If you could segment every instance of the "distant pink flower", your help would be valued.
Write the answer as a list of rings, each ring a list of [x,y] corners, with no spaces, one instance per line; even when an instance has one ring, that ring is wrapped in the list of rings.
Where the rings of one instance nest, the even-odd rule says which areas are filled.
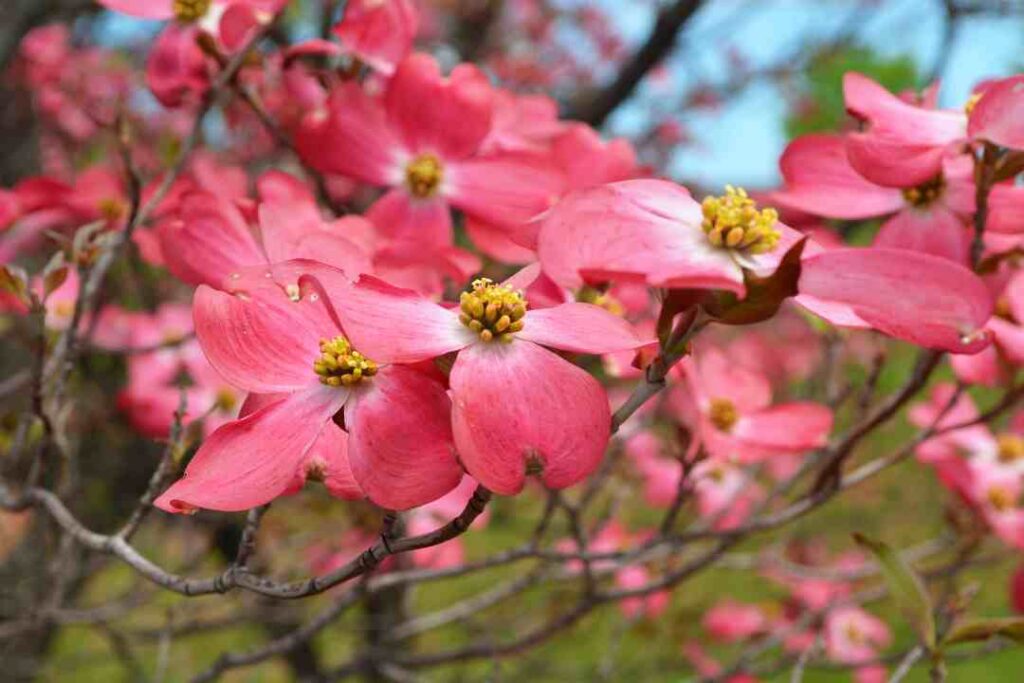
[[[529,475],[537,475],[549,488],[565,488],[587,477],[600,462],[609,438],[611,412],[602,386],[588,373],[544,348],[549,346],[577,353],[604,353],[644,344],[626,322],[593,305],[572,303],[531,311],[521,291],[536,275],[536,268],[529,268],[501,285],[485,279],[475,281],[471,290],[462,295],[460,309],[451,310],[372,278],[363,277],[336,305],[344,327],[357,347],[370,349],[383,362],[416,362],[458,351],[450,376],[453,430],[461,461],[469,473],[483,485],[505,496],[519,493]]]
[[[419,15],[413,0],[350,0],[346,5],[341,22],[334,26],[332,32],[340,41],[345,50],[383,74],[389,76],[393,74],[397,65],[410,51],[419,27]]]
[[[681,365],[685,381],[673,390],[672,401],[681,418],[692,429],[695,449],[702,444],[713,457],[735,459],[741,462],[758,462],[776,455],[801,453],[825,445],[833,420],[832,412],[827,407],[811,402],[795,402],[773,405],[771,387],[766,377],[739,365],[714,347],[700,348]]]
[[[97,0],[100,4],[111,10],[144,19],[157,20],[175,20],[182,25],[193,25],[219,38],[231,49],[239,46],[244,39],[246,30],[258,24],[265,24],[286,4],[287,0]]]
[[[863,176],[850,162],[846,137],[837,135],[816,134],[799,137],[788,145],[779,162],[784,181],[783,190],[769,194],[770,200],[782,206],[830,218],[852,220],[891,216],[882,226],[875,240],[875,246],[901,248],[933,254],[966,264],[971,236],[966,222],[974,211],[974,187],[970,157],[963,155],[956,157],[942,156],[938,172],[927,180],[898,187],[880,185]]]
[[[756,605],[745,604],[730,600],[723,600],[715,605],[706,612],[703,619],[703,628],[716,640],[729,643],[742,641],[764,631],[769,625],[768,617],[762,609]]]
[[[635,619],[639,618],[656,619],[663,614],[669,605],[670,593],[666,590],[659,590],[643,595],[627,597],[620,601],[619,608],[626,619]],[[647,568],[641,565],[630,565],[616,572],[615,578],[616,586],[623,590],[638,589],[646,586],[653,580]]]
[[[528,220],[547,206],[548,197],[558,191],[559,175],[542,156],[525,154],[481,153],[481,147],[492,127],[494,93],[484,74],[474,66],[462,63],[444,78],[432,56],[414,53],[400,64],[382,97],[372,97],[357,82],[342,83],[332,92],[326,109],[308,114],[297,136],[297,145],[306,161],[322,171],[340,174],[373,185],[391,189],[367,211],[367,216],[385,235],[419,244],[450,245],[452,241],[452,207],[478,220],[510,228]]]
[[[872,661],[876,658],[878,650],[883,649],[892,641],[891,632],[885,623],[858,607],[849,606],[832,609],[826,617],[825,628],[826,651],[830,659],[838,663],[855,665]]]
[[[751,513],[755,504],[763,498],[763,490],[743,469],[735,464],[725,460],[704,460],[695,466],[691,475],[701,517],[714,521],[713,528],[720,530],[728,530],[740,526]]]
[[[291,286],[265,277],[263,268],[239,279],[232,294],[200,286],[194,298],[195,330],[210,363],[232,386],[256,394],[266,394],[256,411],[217,430],[202,446],[181,478],[155,504],[170,512],[200,508],[241,511],[264,503],[298,488],[309,477],[342,482],[349,467],[356,482],[371,500],[385,508],[404,509],[432,501],[455,487],[462,475],[451,443],[450,408],[443,384],[428,370],[399,365],[378,366],[350,344],[332,312],[320,283],[327,282],[340,298],[347,286],[338,270],[310,266],[319,281],[306,283],[298,292],[284,292]],[[347,436],[332,421],[343,411]],[[339,486],[333,492],[350,498],[352,488]]]
[[[724,197],[706,199],[703,207],[682,187],[668,181],[641,179],[618,182],[570,193],[543,216],[538,239],[538,254],[545,272],[560,285],[576,289],[584,284],[613,280],[639,281],[655,287],[725,289],[744,295],[744,269],[761,274],[773,271],[785,249],[801,236],[777,220],[777,214],[771,209],[758,210],[743,191],[730,189]]]

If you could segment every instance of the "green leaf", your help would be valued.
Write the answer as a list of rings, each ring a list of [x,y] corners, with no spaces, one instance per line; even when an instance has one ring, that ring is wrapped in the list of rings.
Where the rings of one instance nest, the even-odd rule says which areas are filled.
[[[807,239],[801,239],[790,248],[781,260],[775,271],[767,278],[759,278],[745,270],[746,295],[742,300],[730,292],[718,292],[704,303],[704,310],[717,322],[729,325],[745,325],[763,321],[774,316],[785,299],[795,296],[801,271],[801,256]]]
[[[854,533],[853,537],[856,543],[873,554],[877,559],[894,600],[903,616],[929,651],[934,651],[936,643],[936,629],[931,599],[921,579],[897,552],[884,543],[870,539],[858,533]]]
[[[971,619],[954,626],[945,639],[944,644],[951,644],[984,641],[996,635],[1005,637],[1024,645],[1024,617],[1008,617],[1006,618]]]

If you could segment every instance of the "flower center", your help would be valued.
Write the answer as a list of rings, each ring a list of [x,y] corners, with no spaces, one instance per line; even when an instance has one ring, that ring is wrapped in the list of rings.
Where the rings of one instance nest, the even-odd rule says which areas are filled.
[[[945,189],[945,181],[943,176],[940,174],[926,181],[920,185],[902,190],[903,197],[907,203],[915,207],[920,208],[926,207],[935,201],[941,196]]]
[[[115,221],[121,218],[125,212],[125,206],[118,198],[106,198],[99,201],[97,206],[101,215],[109,221]]]
[[[527,305],[522,293],[505,285],[498,285],[488,278],[481,278],[473,281],[471,291],[463,292],[460,297],[460,321],[484,341],[489,342],[496,338],[509,343],[514,334],[523,329]]]
[[[321,354],[313,365],[315,373],[319,376],[321,383],[332,387],[353,386],[375,375],[378,370],[377,364],[367,358],[357,351],[353,349],[349,341],[343,336],[338,336],[330,340],[324,339],[320,340],[320,348]]]
[[[989,503],[995,511],[1002,512],[1011,509],[1016,502],[1010,492],[1003,488],[998,487],[994,487],[989,489],[986,496]]]
[[[739,419],[738,411],[731,400],[724,398],[715,398],[711,400],[709,408],[709,418],[716,428],[722,431],[729,432]]]
[[[408,163],[405,170],[406,184],[410,193],[417,198],[426,199],[435,195],[443,179],[444,173],[443,165],[437,157],[431,154],[422,154]]]
[[[616,316],[623,316],[625,312],[623,304],[617,299],[610,294],[591,287],[583,287],[577,294],[577,301],[594,305],[602,308]]]
[[[223,388],[216,393],[215,401],[215,405],[217,409],[225,413],[230,413],[236,405],[237,401],[235,393],[229,389]]]
[[[969,116],[972,114],[975,107],[982,97],[983,93],[979,92],[980,93],[975,93],[970,96],[965,103],[963,109],[965,114]]]
[[[752,254],[761,254],[773,250],[781,237],[781,231],[774,226],[778,220],[778,213],[775,209],[769,208],[758,210],[756,202],[748,196],[744,189],[727,185],[725,194],[717,197],[711,196],[705,197],[702,203],[702,211],[703,215],[702,228],[711,244],[716,247],[739,250]]]
[[[866,644],[866,638],[860,629],[854,624],[847,624],[844,630],[847,640],[854,645],[861,645]]]
[[[172,8],[175,18],[182,23],[192,23],[197,21],[205,16],[211,6],[212,0],[173,0]]]
[[[1010,463],[1024,459],[1024,438],[1014,434],[1002,434],[997,437],[997,447],[998,458],[1001,462]]]

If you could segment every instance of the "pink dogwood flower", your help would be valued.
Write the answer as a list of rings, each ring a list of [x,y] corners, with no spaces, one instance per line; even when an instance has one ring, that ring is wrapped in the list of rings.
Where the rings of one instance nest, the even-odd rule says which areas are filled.
[[[840,663],[857,665],[873,661],[878,651],[888,646],[892,639],[891,633],[887,625],[876,617],[855,606],[843,606],[830,611],[825,620],[825,633],[826,651],[830,659]]]
[[[286,267],[316,274],[317,282],[303,280],[298,292],[290,291],[290,277],[279,278],[266,268],[243,274],[230,293],[199,286],[193,303],[197,336],[210,363],[232,386],[261,396],[259,408],[217,430],[202,446],[181,478],[155,502],[161,509],[178,512],[195,508],[241,510],[260,505],[297,488],[307,477],[329,480],[348,465],[361,490],[373,501],[384,508],[403,509],[420,505],[442,496],[457,485],[462,474],[452,446],[449,402],[442,382],[431,371],[402,365],[379,365],[353,347],[330,308],[332,303],[318,283],[329,282],[340,297],[346,285],[341,272],[311,263],[294,262]],[[347,438],[333,421],[343,411]]]
[[[700,349],[681,363],[685,383],[675,386],[671,400],[681,418],[693,431],[693,450],[703,445],[711,456],[719,458],[732,458],[745,463],[759,462],[777,455],[801,453],[825,445],[833,421],[832,410],[813,402],[795,402],[773,405],[771,385],[765,376],[735,363],[717,348]]]
[[[1024,150],[1024,75],[1016,75],[1011,77],[987,82],[978,89],[969,107],[968,133],[972,139],[982,139],[1003,147],[1018,150]]]
[[[487,279],[476,280],[453,311],[414,294],[365,276],[336,303],[343,326],[356,346],[369,349],[383,362],[418,362],[457,352],[450,376],[453,434],[462,464],[479,483],[502,495],[516,494],[523,488],[527,475],[537,475],[549,489],[566,488],[588,476],[599,465],[610,435],[610,410],[604,390],[592,376],[544,347],[552,347],[576,353],[605,353],[645,344],[626,322],[593,305],[572,302],[532,311],[520,290],[536,277],[537,269],[531,266],[500,285]]]
[[[875,239],[874,246],[908,249],[938,255],[960,263],[967,263],[971,235],[966,222],[975,210],[971,159],[967,155],[941,157],[938,172],[920,183],[908,182],[899,187],[881,185],[865,176],[852,165],[847,138],[838,135],[814,134],[799,137],[788,145],[779,162],[784,181],[784,189],[769,194],[771,201],[783,207],[835,219],[856,220],[888,216]]]
[[[778,222],[777,213],[771,209],[759,210],[744,191],[729,187],[723,197],[709,197],[701,204],[694,200],[685,188],[664,180],[643,179],[622,181],[570,193],[543,216],[538,239],[538,254],[545,273],[562,286],[576,288],[588,283],[622,279],[643,282],[653,287],[722,289],[745,295],[744,269],[762,274],[773,271],[786,247],[800,239],[799,233]]]
[[[297,145],[304,158],[315,168],[390,189],[367,211],[367,216],[385,235],[421,244],[452,244],[451,207],[487,223],[511,227],[527,221],[547,206],[548,197],[557,193],[560,177],[543,157],[529,154],[481,153],[481,147],[492,127],[494,93],[483,73],[473,65],[461,64],[444,78],[432,56],[415,53],[401,62],[381,98],[369,95],[358,83],[342,83],[332,92],[325,110],[314,111],[306,117],[297,135]]]

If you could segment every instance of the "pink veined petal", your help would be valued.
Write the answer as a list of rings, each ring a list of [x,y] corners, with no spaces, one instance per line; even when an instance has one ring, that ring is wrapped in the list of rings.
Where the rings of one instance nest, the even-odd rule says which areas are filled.
[[[1020,323],[1024,323],[1024,272],[1019,271],[1011,277],[1005,288],[1004,294],[1014,319]]]
[[[334,302],[346,333],[353,345],[375,361],[387,363],[410,363],[433,358],[462,348],[471,343],[475,337],[458,321],[456,313],[426,299],[410,290],[397,288],[373,277],[362,276],[345,296]]]
[[[527,222],[549,207],[564,190],[564,176],[551,163],[547,157],[539,155],[505,153],[473,158],[448,164],[445,168],[445,192],[454,206],[482,221],[495,225],[512,227]]]
[[[534,262],[523,267],[504,280],[501,284],[514,290],[526,290],[541,276],[542,271],[539,263]]]
[[[1012,185],[1001,184],[992,188],[989,198],[989,212],[985,227],[987,233],[1019,234],[1024,233],[1024,187]]]
[[[173,0],[96,0],[107,9],[143,19],[164,20],[174,17]]]
[[[193,313],[197,337],[209,362],[227,382],[243,390],[258,393],[289,392],[318,382],[312,365],[319,355],[319,339],[332,337],[340,332],[336,329],[325,329],[324,316],[309,309],[323,306],[323,302],[309,301],[310,295],[297,302],[292,301],[282,292],[275,292],[269,288],[254,295],[250,292],[245,298],[215,290],[204,285],[197,289],[193,303]]]
[[[447,78],[441,75],[440,69],[433,57],[423,53],[416,53],[405,58],[398,66],[388,85],[385,95],[385,104],[389,119],[400,133],[408,149],[420,152],[434,152],[447,160],[465,158],[475,153],[490,130],[494,104],[494,93],[485,75],[475,65],[463,64],[456,67]]]
[[[666,181],[654,180],[630,180],[574,192],[566,196],[543,217],[538,243],[538,254],[545,272],[560,285],[575,289],[588,280],[639,280],[655,286],[700,287],[727,289],[742,294],[744,290],[742,271],[728,252],[711,246],[701,228],[701,207],[684,188]]]
[[[580,189],[631,178],[637,176],[637,158],[633,147],[626,139],[619,139],[604,141],[594,129],[584,124],[571,124],[552,142],[552,153],[565,173],[567,189]]]
[[[896,211],[905,204],[899,189],[881,187],[864,178],[851,166],[847,157],[846,139],[838,135],[813,134],[799,137],[789,144],[780,159],[780,169],[785,181],[784,189],[770,194],[770,201],[780,206],[831,218],[856,220],[874,217]]]
[[[304,469],[307,477],[317,476],[322,479],[324,485],[333,496],[347,500],[361,500],[367,496],[355,479],[351,468],[349,450],[349,436],[332,421],[328,420],[313,444],[307,452],[304,461]]]
[[[401,180],[401,162],[408,154],[388,121],[380,101],[370,96],[355,82],[347,82],[339,85],[331,92],[326,111],[314,111],[304,118],[296,135],[296,147],[305,160],[319,170],[336,173],[377,186],[397,185]]]
[[[976,353],[992,341],[983,329],[991,314],[992,300],[983,282],[973,273],[964,267],[939,257],[894,249],[871,248],[867,249],[836,249],[805,259],[799,285],[801,292],[816,298],[849,306],[858,317],[884,333],[921,346],[946,350],[955,353]]]
[[[396,66],[409,52],[419,27],[419,15],[413,0],[353,0],[346,4],[343,20],[332,29],[346,50],[388,77],[393,74]]]
[[[465,226],[467,234],[475,246],[486,255],[500,262],[508,264],[523,264],[536,260],[536,256],[533,250],[527,248],[515,241],[509,231],[472,216],[467,216]]]
[[[910,207],[901,210],[884,223],[874,241],[874,246],[907,250],[934,255],[964,265],[969,262],[971,240],[972,236],[963,220],[944,205],[935,205],[926,210],[921,210]]]
[[[529,310],[524,319],[525,326],[518,337],[541,345],[578,353],[601,354],[638,348],[654,340],[642,338],[626,320],[592,304],[571,302],[553,307]]]
[[[235,3],[227,7],[221,16],[217,26],[217,33],[225,48],[232,52],[242,47],[246,41],[250,39],[255,31],[265,23],[265,15],[256,8],[243,3]]]
[[[346,390],[317,385],[262,408],[244,418],[228,423],[217,430],[207,439],[189,464],[184,475],[155,501],[156,506],[169,512],[184,512],[198,508],[226,511],[238,511],[253,508],[300,488],[306,477],[305,464],[306,456],[332,415],[340,409],[348,394]]]
[[[987,140],[997,145],[1014,149],[1024,149],[1024,75],[1018,75],[988,84],[969,116],[968,131],[971,138]]]
[[[393,189],[378,200],[367,210],[366,217],[386,236],[393,239],[419,244],[443,246],[450,246],[453,240],[451,214],[448,203],[441,196],[423,200],[413,197],[403,189]]]
[[[951,145],[964,139],[966,132],[966,117],[962,112],[927,108],[910,104],[861,74],[850,72],[844,76],[844,93],[847,109],[854,116],[869,123],[866,132],[852,133],[848,139],[848,156],[853,167],[870,181],[889,187],[908,187],[919,184],[935,176],[941,171],[944,154]]]
[[[477,481],[499,494],[514,495],[523,488],[528,470],[538,468],[540,478],[548,488],[561,489],[581,481],[596,469],[602,458],[610,436],[610,411],[604,390],[592,376],[549,351],[530,342],[515,340],[511,343],[475,344],[460,352],[451,373],[452,418],[455,440],[463,465]]]
[[[345,409],[346,426],[349,432],[349,455],[354,476],[371,501],[386,509],[404,510],[436,500],[456,487],[462,476],[462,469],[456,459],[451,430],[450,403],[445,388],[437,379],[408,366],[392,365],[382,369],[368,384],[355,390]]]
[[[832,411],[826,407],[815,403],[805,402],[795,402],[770,407],[744,416],[737,422],[732,431],[734,436],[744,442],[753,444],[773,454],[798,453],[825,445],[833,423]]]
[[[195,192],[182,197],[180,219],[165,220],[158,229],[162,252],[170,272],[189,284],[206,284],[220,288],[230,273],[242,267],[261,265],[267,260],[251,229],[234,203],[209,193]]]

